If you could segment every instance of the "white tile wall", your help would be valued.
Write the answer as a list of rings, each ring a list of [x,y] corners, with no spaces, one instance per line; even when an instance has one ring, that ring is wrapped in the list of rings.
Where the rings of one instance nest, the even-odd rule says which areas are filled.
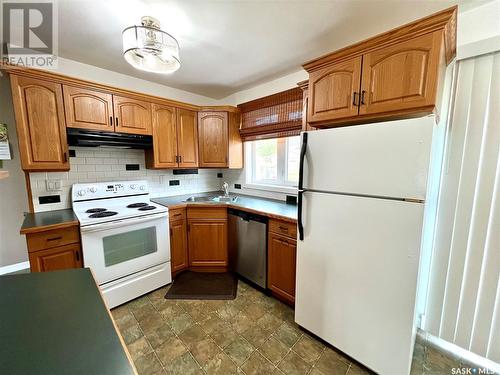
[[[76,153],[76,157],[70,157],[70,172],[52,172],[30,173],[30,178],[35,212],[47,211],[67,208],[71,208],[71,186],[75,183],[100,182],[126,180],[135,180],[144,179],[148,180],[150,192],[153,197],[168,196],[201,192],[219,190],[222,182],[220,178],[217,178],[218,169],[199,169],[198,174],[182,175],[173,175],[173,170],[151,170],[145,168],[145,158],[143,150],[106,149],[97,148],[71,147]],[[57,195],[61,195],[61,203],[39,205],[38,197],[48,195]],[[57,192],[50,192],[46,190],[46,179],[62,181],[62,190]],[[140,164],[140,171],[125,171],[125,164]],[[180,180],[180,186],[169,186],[169,180]]]

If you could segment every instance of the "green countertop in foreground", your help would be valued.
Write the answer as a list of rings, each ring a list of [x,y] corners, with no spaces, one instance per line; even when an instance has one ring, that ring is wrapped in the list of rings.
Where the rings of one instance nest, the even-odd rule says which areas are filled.
[[[134,367],[130,362],[99,291],[89,269],[73,269],[61,271],[0,276],[0,294],[2,301],[0,312],[0,373],[12,375],[19,374],[40,374],[55,375],[59,374],[84,375],[94,374],[105,375],[118,375],[135,374]]]
[[[225,205],[237,209],[239,208],[244,210],[246,209],[259,212],[265,215],[274,216],[293,221],[297,221],[297,205],[289,204],[283,201],[269,199],[232,193],[230,195],[237,195],[238,199],[234,202],[227,203],[213,202],[184,202],[188,197],[193,196],[199,197],[202,196],[212,196],[221,195],[221,192],[206,192],[204,193],[190,194],[166,197],[152,198],[151,200],[154,202],[168,207],[188,204],[193,206],[198,205]]]

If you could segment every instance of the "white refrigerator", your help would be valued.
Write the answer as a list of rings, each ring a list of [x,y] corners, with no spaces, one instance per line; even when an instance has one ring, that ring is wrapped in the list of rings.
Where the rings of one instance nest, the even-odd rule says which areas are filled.
[[[307,132],[302,134],[301,167],[299,182],[299,204],[295,319],[298,324],[377,373],[392,375],[409,374],[415,337],[415,310],[418,270],[431,142],[435,118],[429,117]]]

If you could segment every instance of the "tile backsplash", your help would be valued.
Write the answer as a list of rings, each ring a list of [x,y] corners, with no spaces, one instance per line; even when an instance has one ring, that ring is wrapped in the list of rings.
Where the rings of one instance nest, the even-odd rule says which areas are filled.
[[[47,211],[67,208],[71,208],[71,186],[75,183],[99,182],[129,180],[148,180],[150,193],[153,197],[168,196],[201,192],[219,190],[222,182],[217,176],[220,170],[216,169],[199,169],[198,174],[174,175],[172,170],[151,170],[145,168],[145,156],[143,150],[100,148],[73,147],[69,148],[75,151],[75,156],[70,158],[70,172],[52,172],[30,173],[30,178],[33,200],[33,204],[35,212]],[[60,203],[39,204],[39,196],[60,195]],[[62,183],[59,191],[48,191],[47,185],[53,186],[58,180]],[[139,170],[126,170],[126,164],[139,164]],[[170,182],[175,180],[180,182],[171,184]]]

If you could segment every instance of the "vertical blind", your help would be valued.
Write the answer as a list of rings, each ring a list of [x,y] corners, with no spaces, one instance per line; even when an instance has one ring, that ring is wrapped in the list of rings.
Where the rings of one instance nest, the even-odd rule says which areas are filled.
[[[500,52],[458,62],[458,71],[450,122],[446,143],[446,147],[439,198],[425,318],[424,329],[434,335],[496,362],[500,362],[500,159]]]
[[[240,131],[240,135],[244,141],[259,139],[284,137],[289,136],[299,135],[302,126],[303,94],[301,89],[298,87],[238,105],[241,112],[242,120]]]

